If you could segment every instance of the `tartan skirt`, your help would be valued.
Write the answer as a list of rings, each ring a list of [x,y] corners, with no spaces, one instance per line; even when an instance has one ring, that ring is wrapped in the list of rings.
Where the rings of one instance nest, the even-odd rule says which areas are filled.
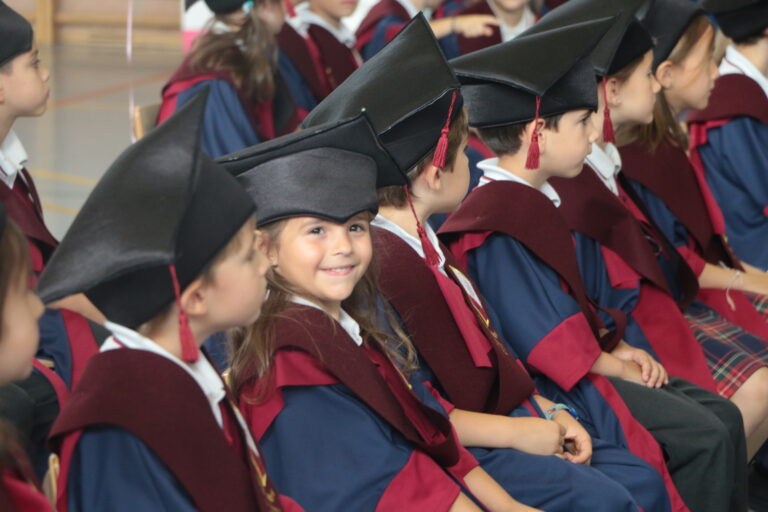
[[[731,322],[701,302],[696,301],[685,310],[685,316],[696,338],[701,345],[710,370],[716,383],[718,394],[729,399],[749,377],[757,370],[768,365],[768,345],[759,338]],[[759,297],[765,302],[765,297]]]

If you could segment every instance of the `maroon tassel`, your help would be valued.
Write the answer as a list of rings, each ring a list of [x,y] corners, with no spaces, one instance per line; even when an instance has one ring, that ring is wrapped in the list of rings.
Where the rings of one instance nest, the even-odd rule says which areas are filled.
[[[603,75],[602,81],[604,96],[604,102],[605,106],[604,110],[603,131],[603,142],[608,143],[615,143],[615,136],[614,129],[611,118],[610,113],[610,109],[608,105],[607,96],[607,78]]]
[[[526,161],[525,168],[531,170],[540,168],[540,152],[539,141],[538,124],[540,112],[541,97],[536,97],[536,110],[534,126]]]
[[[436,147],[432,161],[432,165],[438,168],[444,168],[446,164],[446,155],[448,148],[448,136],[450,129],[450,124],[456,96],[456,90],[453,90],[452,97],[446,120]]]
[[[417,224],[417,230],[424,254],[426,263],[430,266],[438,266],[440,262],[440,257],[427,236],[426,231],[419,220],[408,189],[408,185],[404,185],[404,189],[406,197]]]
[[[193,334],[189,325],[188,318],[182,306],[180,288],[177,276],[175,265],[171,264],[169,267],[170,271],[178,310],[179,310],[179,335],[181,347],[181,359],[187,363],[195,363],[199,358],[199,351]]]

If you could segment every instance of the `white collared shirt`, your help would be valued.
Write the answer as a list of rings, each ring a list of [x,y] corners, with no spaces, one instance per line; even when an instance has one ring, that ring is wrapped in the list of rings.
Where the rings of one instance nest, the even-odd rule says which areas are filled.
[[[306,33],[306,29],[308,25],[313,24],[317,25],[323,28],[333,35],[338,41],[350,49],[354,48],[356,42],[356,38],[353,32],[342,21],[339,28],[332,25],[323,18],[311,10],[308,2],[304,2],[295,7],[296,17],[301,23],[302,27],[301,30],[296,30],[302,33]]]
[[[597,143],[592,143],[592,152],[586,158],[586,162],[595,172],[601,180],[617,197],[619,193],[616,177],[621,170],[622,163],[619,151],[613,143],[606,143],[605,148],[601,148]]]
[[[525,8],[518,24],[511,26],[504,24],[499,16],[497,9],[492,0],[486,0],[490,8],[499,21],[499,26],[502,42],[510,41],[535,24],[536,20],[535,16],[532,10],[528,7]]]
[[[11,129],[0,145],[0,178],[7,187],[13,189],[16,178],[27,162],[28,156],[20,140],[13,130]]]
[[[397,1],[407,12],[410,17],[411,18],[415,17],[419,12],[410,2],[409,0],[397,0]]]
[[[363,340],[359,324],[347,313],[342,308],[340,311],[338,322],[342,328],[353,340],[358,346],[362,346]],[[324,311],[319,305],[300,296],[294,296],[290,298],[292,302],[297,304],[315,308]]]
[[[404,241],[423,259],[425,256],[420,238],[415,237],[406,231],[400,226],[394,222],[379,214],[374,219],[371,223],[372,225],[386,230],[396,235]],[[426,232],[428,238],[439,257],[439,269],[445,275],[447,275],[444,268],[445,262],[445,257],[441,249],[437,235],[429,224],[425,223],[423,226]]]
[[[494,181],[510,181],[519,183],[534,188],[531,184],[518,176],[498,166],[499,158],[489,158],[478,163],[478,168],[483,171],[483,175],[480,179],[479,186],[483,186]],[[545,182],[538,190],[551,200],[556,207],[560,207],[561,201],[560,196],[556,191],[548,182]]]
[[[131,329],[109,321],[105,321],[104,326],[114,335],[105,341],[101,347],[100,352],[104,352],[124,347],[129,349],[144,350],[164,357],[181,367],[191,376],[202,390],[208,401],[214,416],[219,426],[224,427],[219,403],[226,397],[225,386],[223,380],[207,359],[201,356],[195,363],[186,363],[181,360],[150,339]]]
[[[768,97],[768,78],[747,58],[742,54],[731,44],[726,50],[725,56],[720,66],[719,70],[721,75],[734,74],[742,74],[747,76],[759,84]]]

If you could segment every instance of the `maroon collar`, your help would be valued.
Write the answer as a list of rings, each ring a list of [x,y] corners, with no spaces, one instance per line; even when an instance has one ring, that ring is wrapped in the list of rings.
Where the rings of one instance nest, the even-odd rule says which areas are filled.
[[[718,78],[706,109],[698,111],[691,111],[687,119],[687,123],[702,123],[733,118],[742,116],[754,118],[764,124],[768,124],[768,97],[757,82],[745,75],[739,74],[728,74]]]

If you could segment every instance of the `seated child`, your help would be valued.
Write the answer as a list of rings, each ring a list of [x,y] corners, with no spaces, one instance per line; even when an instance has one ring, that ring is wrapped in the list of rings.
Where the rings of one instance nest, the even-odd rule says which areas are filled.
[[[125,151],[108,169],[87,200],[39,281],[41,296],[48,302],[75,292],[84,292],[106,316],[105,326],[113,333],[90,362],[52,429],[51,442],[61,462],[52,464],[52,477],[58,482],[58,510],[98,511],[175,510],[235,511],[280,510],[278,497],[266,474],[257,444],[252,439],[219,374],[197,347],[212,333],[252,322],[258,315],[264,295],[266,263],[253,222],[254,204],[237,183],[199,149],[206,93],[192,99],[165,123]]]
[[[486,172],[479,185],[441,229],[458,261],[466,266],[499,319],[499,334],[517,350],[531,371],[549,378],[537,381],[543,394],[560,402],[589,385],[610,402],[618,415],[624,409],[645,426],[664,448],[670,473],[686,504],[693,510],[723,510],[740,501],[734,492],[734,450],[743,450],[740,416],[732,405],[711,393],[699,402],[701,391],[690,384],[667,377],[665,370],[645,353],[622,342],[623,313],[611,311],[617,330],[607,333],[583,287],[571,234],[557,208],[561,200],[547,180],[551,177],[575,177],[598,134],[589,117],[598,104],[590,48],[585,53],[581,23],[516,39],[451,61],[468,103],[470,125],[478,126],[481,137],[499,157],[479,165]],[[533,73],[521,62],[540,55],[556,55]],[[714,471],[722,475],[710,481]],[[701,444],[702,436],[712,440]]]
[[[768,61],[765,56],[768,52],[768,0],[708,0],[702,4],[705,10],[714,15],[722,32],[734,42],[728,46],[719,70],[720,74],[711,93],[707,108],[691,112],[687,118],[691,137],[691,160],[697,171],[704,176],[723,214],[729,243],[742,261],[762,269],[768,268],[768,182],[764,172],[768,165]]]
[[[450,58],[465,54],[513,39],[534,25],[536,17],[532,9],[530,0],[480,0],[458,11],[453,15],[458,16],[474,14],[494,15],[499,21],[499,25],[492,28],[493,33],[489,36],[484,36],[473,38],[468,38],[461,35],[456,35],[458,51],[458,55],[449,55]]]
[[[31,267],[25,238],[22,232],[7,215],[4,206],[0,202],[0,386],[29,377],[39,338],[37,321],[43,312],[43,307],[37,296],[30,288]],[[38,490],[36,475],[16,436],[15,428],[4,419],[0,419],[0,509],[10,512],[40,512],[52,510],[47,498]]]
[[[205,0],[216,16],[210,28],[202,35],[163,89],[158,124],[162,122],[187,101],[204,89],[210,89],[203,127],[203,150],[211,157],[220,156],[294,130],[303,115],[297,108],[277,69],[273,54],[276,49],[275,36],[281,29],[285,20],[282,0],[261,0],[255,4],[238,0]]]

